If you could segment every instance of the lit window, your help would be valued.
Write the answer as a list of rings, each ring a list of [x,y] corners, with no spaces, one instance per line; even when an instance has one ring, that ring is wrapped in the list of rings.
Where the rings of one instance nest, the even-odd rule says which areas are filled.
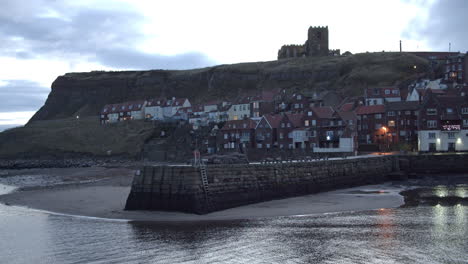
[[[454,132],[449,132],[448,134],[448,138],[451,139],[455,139],[456,133]]]
[[[452,108],[448,108],[446,109],[447,113],[448,114],[449,114],[453,113],[453,109]]]
[[[395,112],[393,111],[389,111],[387,114],[387,116],[395,116]]]
[[[309,120],[305,120],[304,123],[305,126],[309,126]]]
[[[395,121],[393,120],[389,120],[388,123],[389,128],[390,127],[394,127],[395,125]]]

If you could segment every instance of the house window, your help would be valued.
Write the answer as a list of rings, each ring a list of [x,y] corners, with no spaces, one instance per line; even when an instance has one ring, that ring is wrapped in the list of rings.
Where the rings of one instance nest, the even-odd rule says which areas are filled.
[[[463,109],[462,107],[462,114],[468,114],[468,107],[464,107]]]
[[[448,135],[448,139],[455,139],[456,133],[454,132],[449,132]]]
[[[393,111],[389,111],[387,114],[387,116],[395,116],[395,112]]]
[[[310,131],[310,137],[316,137],[316,132],[317,131],[314,130]]]
[[[270,149],[268,148],[270,148],[270,144],[266,144],[266,148]]]
[[[284,147],[284,145],[282,144],[280,144],[280,149],[283,149]]]
[[[362,117],[363,119],[367,119],[367,115],[363,115]]]
[[[308,116],[312,116],[312,111],[308,111]]]
[[[297,100],[301,100],[302,99],[301,95],[297,95],[296,99],[297,97]]]
[[[400,136],[406,136],[406,131],[402,130],[401,132],[400,130]]]
[[[411,125],[411,120],[407,120],[407,125]]]
[[[390,90],[386,89],[385,90],[385,94],[388,95],[390,94]]]
[[[436,137],[436,133],[431,132],[433,133],[428,133],[428,139],[435,139]]]
[[[382,115],[380,114],[375,114],[375,119],[381,119],[382,117]]]
[[[284,137],[283,133],[280,133],[279,135],[280,139],[283,139]]]
[[[388,123],[389,128],[390,127],[394,127],[395,125],[395,121],[393,120],[389,120]]]
[[[312,124],[311,122],[312,126],[316,126],[316,120],[312,120]]]
[[[411,115],[411,111],[405,111],[405,115]]]
[[[243,128],[247,128],[247,124],[244,123],[243,126]]]
[[[427,127],[430,128],[436,128],[437,124],[437,121],[435,120],[428,120],[427,123]]]
[[[257,148],[260,149],[262,148],[262,144],[258,143],[260,144],[257,144]]]
[[[468,119],[464,119],[463,121],[463,125],[464,127],[468,127]]]
[[[375,124],[375,129],[381,129],[382,127],[382,125],[380,124]]]
[[[453,113],[453,109],[452,108],[448,108],[446,109],[447,113],[448,114],[452,114]]]
[[[391,92],[395,95],[398,95],[399,94],[399,90],[394,90]]]
[[[233,118],[233,120],[238,120],[238,116],[236,115],[234,115]]]
[[[354,123],[352,119],[350,120],[348,120],[348,124],[350,125],[354,125],[352,124]]]
[[[435,108],[429,108],[426,110],[426,114],[429,115],[437,115],[437,109]]]
[[[228,139],[228,134],[226,132],[224,135],[224,139]]]
[[[288,128],[292,126],[291,125],[290,123],[287,123],[287,126]]]
[[[298,109],[299,108],[299,104],[295,104],[294,107],[294,108]]]
[[[233,128],[236,128],[236,124],[233,124]]]
[[[284,128],[285,127],[285,123],[281,123],[281,128]]]
[[[305,120],[304,123],[305,126],[309,126],[309,120]]]

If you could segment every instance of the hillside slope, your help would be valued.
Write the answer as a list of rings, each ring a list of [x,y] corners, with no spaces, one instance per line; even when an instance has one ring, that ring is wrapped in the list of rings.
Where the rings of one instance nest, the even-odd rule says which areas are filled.
[[[336,90],[341,92],[345,95],[358,95],[362,93],[364,87],[375,85],[390,85],[427,74],[429,70],[428,61],[406,53],[366,53],[343,57],[297,58],[266,62],[259,62],[224,65],[184,71],[164,70],[109,72],[70,73],[58,77],[52,84],[52,90],[45,104],[33,117],[30,121],[47,120],[72,117],[76,115],[85,116],[97,115],[104,104],[162,96],[171,97],[188,97],[191,101],[196,103],[214,99],[228,99],[232,100],[239,95],[258,90],[268,90],[277,88],[320,91],[325,90]]]

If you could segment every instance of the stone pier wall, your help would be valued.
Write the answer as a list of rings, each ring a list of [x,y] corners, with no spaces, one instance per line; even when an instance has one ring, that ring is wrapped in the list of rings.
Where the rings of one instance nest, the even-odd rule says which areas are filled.
[[[256,164],[208,165],[207,170],[210,199],[209,204],[205,199],[199,168],[187,166],[145,166],[140,176],[135,176],[130,195],[127,201],[126,210],[153,210],[180,211],[200,214],[268,200],[304,195],[334,189],[383,182],[387,174],[399,170],[399,159],[395,156],[381,156],[383,157],[364,158],[329,161],[319,161],[275,164]]]

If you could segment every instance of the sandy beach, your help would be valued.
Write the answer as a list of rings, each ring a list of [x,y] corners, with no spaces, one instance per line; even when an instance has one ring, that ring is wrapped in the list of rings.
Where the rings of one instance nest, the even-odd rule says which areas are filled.
[[[19,206],[63,214],[115,219],[120,219],[140,221],[193,221],[247,219],[280,216],[306,215],[350,211],[355,211],[397,207],[403,204],[403,197],[399,194],[401,187],[389,184],[371,185],[345,189],[248,205],[203,215],[199,215],[175,212],[145,211],[123,211],[135,170],[128,168],[112,168],[92,167],[90,168],[38,169],[0,171],[0,189],[10,186],[19,187],[14,191],[0,196],[0,203],[12,206]]]

